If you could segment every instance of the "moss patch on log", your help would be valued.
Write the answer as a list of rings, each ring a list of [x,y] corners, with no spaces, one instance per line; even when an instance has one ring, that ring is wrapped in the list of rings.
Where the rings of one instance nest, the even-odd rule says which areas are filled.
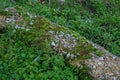
[[[91,57],[90,53],[93,52],[102,53],[95,48],[89,43],[87,41],[84,37],[81,36],[77,33],[69,29],[62,26],[56,25],[58,24],[53,23],[46,19],[42,17],[36,17],[38,18],[34,18],[34,23],[31,29],[29,30],[31,31],[24,32],[24,36],[26,40],[27,38],[28,42],[27,43],[31,44],[37,47],[37,48],[41,48],[46,52],[52,51],[56,51],[58,54],[62,54],[61,53],[65,56],[67,56],[67,53],[74,54],[74,58],[72,59],[76,59],[80,58],[84,59],[89,58]],[[57,36],[61,35],[61,33],[65,34],[63,36],[64,39],[64,36],[68,34],[72,37],[76,39],[76,44],[73,49],[68,49],[70,48],[63,47],[61,43],[58,43],[57,49],[52,49],[53,47],[51,45],[52,42],[55,41],[56,41],[53,36],[59,35]],[[72,40],[71,39],[71,43],[68,44],[73,44]],[[58,48],[62,49],[62,52],[61,50],[60,52]],[[48,33],[51,32],[50,31],[54,33],[52,34]],[[99,56],[102,55],[101,53]]]

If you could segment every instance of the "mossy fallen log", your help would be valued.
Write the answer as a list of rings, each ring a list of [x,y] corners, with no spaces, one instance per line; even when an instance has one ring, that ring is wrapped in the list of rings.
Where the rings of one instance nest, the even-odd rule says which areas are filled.
[[[115,78],[116,80],[120,78],[119,73],[120,66],[119,63],[120,59],[104,49],[104,48],[95,44],[90,41],[89,42],[86,38],[71,30],[62,26],[56,25],[58,24],[53,23],[42,17],[36,17],[38,18],[34,18],[34,22],[31,29],[28,31],[24,33],[24,38],[28,40],[27,44],[31,44],[39,48],[41,48],[45,51],[43,52],[49,53],[53,51],[58,55],[62,55],[70,64],[78,66],[78,68],[81,68],[83,63],[85,62],[85,65],[91,69],[87,71],[89,72],[88,73],[97,80],[106,79],[111,79]],[[116,72],[112,72],[113,69]],[[108,63],[112,65],[105,64]],[[109,67],[111,68],[108,68]]]
[[[40,16],[31,18],[28,16],[23,19],[19,21],[20,20],[16,20],[15,23],[9,23],[8,21],[8,24],[12,25],[12,26],[14,30],[14,34],[16,34],[17,39],[25,43],[26,45],[31,46],[35,46],[37,50],[38,49],[42,49],[45,53],[51,53],[53,52],[57,54],[55,55],[59,55],[64,56],[65,59],[69,64],[78,66],[78,68],[81,68],[82,66],[83,61],[84,63],[87,67],[90,67],[90,70],[87,72],[92,76],[93,76],[95,80],[99,80],[104,79],[110,80],[114,78],[116,79],[114,80],[120,79],[120,75],[119,77],[120,71],[120,58],[117,58],[119,57],[113,55],[100,46],[99,46],[88,40],[84,37],[73,31],[65,27],[57,25],[57,24],[51,22],[45,18]],[[114,72],[111,71],[114,70]],[[18,21],[20,22],[17,22]]]

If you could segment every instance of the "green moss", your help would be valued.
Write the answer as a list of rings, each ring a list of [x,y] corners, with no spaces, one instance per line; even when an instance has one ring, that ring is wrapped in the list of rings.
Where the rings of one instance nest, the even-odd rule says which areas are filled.
[[[24,34],[24,39],[28,40],[24,42],[27,44],[33,44],[31,45],[35,46],[39,48],[41,48],[46,52],[48,52],[52,50],[50,46],[50,44],[53,40],[54,42],[54,37],[52,40],[51,34],[47,33],[50,31],[54,31],[56,33],[61,34],[62,31],[65,34],[69,34],[76,38],[77,40],[77,44],[75,48],[73,49],[75,50],[71,50],[68,48],[62,47],[62,49],[66,52],[68,52],[72,54],[76,54],[75,55],[79,53],[80,55],[81,56],[76,58],[80,59],[78,58],[86,59],[91,57],[92,56],[88,53],[95,52],[97,52],[97,55],[101,54],[98,52],[97,51],[91,44],[89,44],[85,38],[81,36],[77,33],[62,26],[56,25],[52,23],[43,17],[38,17],[33,20],[35,21],[33,25],[33,26],[30,31],[26,31],[28,32],[24,31],[23,32],[19,31],[23,34]]]
[[[0,15],[8,16],[12,16],[13,14],[9,12],[2,10],[0,11]]]
[[[70,50],[66,48],[62,49],[65,50],[67,52],[74,53],[72,54],[81,53],[79,54],[85,57],[86,55],[87,58],[90,57],[89,53],[97,50],[90,44],[89,44],[85,38],[81,36],[77,33],[71,30],[70,30],[67,28],[60,26],[52,24],[51,22],[46,19],[42,17],[38,17],[36,20],[35,25],[34,23],[34,28],[38,31],[43,34],[42,40],[43,39],[42,41],[44,41],[44,38],[48,39],[49,42],[50,40],[50,35],[46,33],[49,31],[60,32],[64,32],[65,34],[69,34],[78,39],[77,45],[74,50]]]
[[[99,55],[99,57],[103,55],[103,52],[101,52],[97,50],[96,52],[95,52],[98,57]]]

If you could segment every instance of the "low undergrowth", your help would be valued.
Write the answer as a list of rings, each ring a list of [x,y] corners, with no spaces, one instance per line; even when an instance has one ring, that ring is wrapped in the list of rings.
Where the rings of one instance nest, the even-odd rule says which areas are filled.
[[[53,22],[60,25],[65,26],[77,32],[81,35],[86,37],[88,39],[104,47],[108,50],[114,54],[118,56],[120,56],[119,51],[120,53],[120,36],[119,38],[120,31],[119,25],[120,27],[120,17],[119,19],[120,13],[120,4],[119,0],[105,0],[107,1],[101,0],[84,0],[73,0],[67,1],[63,4],[65,5],[60,5],[60,3],[55,0],[52,0],[50,8],[46,7],[48,6],[48,1],[44,0],[46,2],[43,4],[33,2],[31,6],[31,3],[25,3],[26,5],[18,3],[17,4],[17,5],[24,6],[24,10],[27,11],[28,11],[36,15],[44,16],[49,19]]]
[[[21,79],[28,80],[64,80],[90,80],[90,78],[86,72],[86,71],[88,68],[87,67],[83,67],[83,69],[78,69],[78,68],[74,66],[70,66],[64,59],[62,56],[59,56],[54,53],[56,52],[49,52],[51,51],[46,52],[45,53],[41,47],[39,47],[39,48],[35,46],[28,43],[28,44],[25,43],[30,42],[24,38],[25,32],[27,31],[23,30],[17,31],[18,33],[13,32],[14,28],[8,28],[6,32],[1,34],[0,35],[0,71],[0,79],[3,80],[14,80],[12,79],[21,80]]]
[[[25,0],[18,0],[18,2],[10,2],[13,0],[0,0],[0,10],[2,10],[8,7],[14,7],[19,8],[19,10],[25,17],[24,13],[29,12],[35,15],[40,16],[38,15],[43,16],[49,19],[56,24],[63,25],[61,26],[66,26],[71,29],[86,37],[86,38],[95,42],[101,45],[117,56],[120,56],[120,35],[119,37],[120,31],[119,33],[120,20],[119,15],[120,17],[120,4],[119,0],[106,0],[105,2],[102,0],[95,0],[97,1],[91,0],[87,0],[84,2],[77,3],[72,0],[70,2],[67,0],[66,4],[62,6],[60,5],[53,5],[56,3],[55,0],[52,0],[51,4],[54,4],[49,8],[47,7],[48,3],[44,3],[44,5],[34,1],[32,2],[31,1],[31,0],[23,1]],[[59,56],[55,55],[55,52],[52,52],[48,53],[44,52],[42,48],[38,48],[28,43],[26,44],[22,41],[24,41],[24,34],[20,33],[19,34],[15,34],[11,28],[7,29],[6,33],[4,33],[0,34],[0,79],[3,80],[23,79],[28,80],[34,80],[32,79],[39,80],[57,80],[55,79],[62,80],[90,80],[89,76],[86,72],[87,68],[85,66],[83,69],[79,70],[75,67],[68,65],[61,55]]]

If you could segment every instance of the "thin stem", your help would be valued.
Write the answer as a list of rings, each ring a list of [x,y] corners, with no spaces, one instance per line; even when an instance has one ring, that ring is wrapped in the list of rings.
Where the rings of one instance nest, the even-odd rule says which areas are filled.
[[[49,1],[49,9],[50,7],[50,0]]]

